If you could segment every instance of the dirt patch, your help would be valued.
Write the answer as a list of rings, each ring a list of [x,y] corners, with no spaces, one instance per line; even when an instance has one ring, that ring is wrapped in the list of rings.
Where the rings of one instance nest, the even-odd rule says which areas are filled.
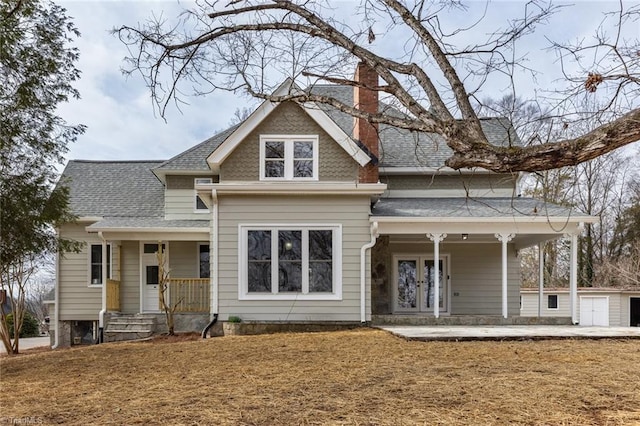
[[[640,340],[485,342],[413,342],[394,337],[382,331],[363,329],[352,331],[227,337],[170,343],[164,342],[103,345],[0,360],[3,390],[13,383],[20,384],[3,393],[2,408],[4,418],[37,418],[43,423],[86,424],[170,424],[200,425],[223,424],[258,425],[331,424],[387,425],[432,424],[463,425],[474,424],[603,424],[640,424]]]

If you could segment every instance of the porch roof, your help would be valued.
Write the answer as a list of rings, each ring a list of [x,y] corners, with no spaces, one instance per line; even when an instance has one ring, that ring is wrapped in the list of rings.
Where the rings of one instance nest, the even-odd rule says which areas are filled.
[[[382,198],[373,206],[370,221],[376,224],[379,234],[396,235],[455,234],[484,235],[486,239],[495,241],[494,234],[511,234],[516,248],[524,248],[540,242],[560,237],[566,234],[579,234],[582,230],[583,224],[597,222],[597,217],[587,215],[577,210],[530,198],[513,197],[495,198]]]
[[[86,227],[87,232],[104,232],[107,239],[145,240],[159,238],[163,240],[208,240],[210,228],[210,222],[207,220],[169,220],[159,217],[107,217],[91,225]]]
[[[382,198],[374,206],[372,210],[373,217],[438,218],[512,218],[561,217],[565,219],[588,221],[589,216],[575,209],[531,198],[514,197],[494,198],[481,198],[460,197],[456,198]]]

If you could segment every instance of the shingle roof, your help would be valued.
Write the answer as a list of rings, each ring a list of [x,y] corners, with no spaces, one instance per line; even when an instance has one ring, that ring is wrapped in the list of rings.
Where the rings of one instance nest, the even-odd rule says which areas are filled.
[[[217,134],[195,146],[181,153],[157,166],[155,170],[198,170],[209,171],[210,169],[206,161],[209,155],[219,147],[226,139],[240,125],[238,124],[227,129]]]
[[[70,206],[73,213],[79,216],[126,217],[162,217],[164,213],[164,187],[150,170],[163,162],[159,161],[95,161],[73,160],[67,164],[59,182],[68,186],[70,191]]]
[[[125,228],[202,228],[203,231],[208,231],[209,227],[209,220],[166,220],[162,218],[150,217],[110,217],[104,219],[89,226],[89,229]]]
[[[500,198],[466,198],[382,198],[372,207],[372,216],[399,217],[449,217],[472,218],[501,217],[562,217],[581,216],[586,215],[574,209],[531,198],[514,198],[510,197]]]
[[[453,154],[440,135],[431,133],[417,132],[396,128],[382,123],[379,127],[380,143],[380,167],[440,167],[444,165],[444,161]],[[521,144],[508,118],[482,118],[481,124],[489,141],[496,145]],[[319,95],[330,96],[347,105],[353,105],[353,90],[350,86],[328,85],[317,85],[311,88],[311,92]],[[318,106],[348,134],[352,135],[354,121],[351,116],[330,106],[321,104]],[[379,108],[388,114],[402,116],[401,112],[386,104],[380,103]]]

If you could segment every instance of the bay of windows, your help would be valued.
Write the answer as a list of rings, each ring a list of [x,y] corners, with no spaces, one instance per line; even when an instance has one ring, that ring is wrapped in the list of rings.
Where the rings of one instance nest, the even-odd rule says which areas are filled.
[[[335,299],[341,297],[340,274],[340,238],[340,226],[287,226],[259,227],[247,226],[241,228],[241,258],[240,262],[241,290],[241,298],[282,298]]]

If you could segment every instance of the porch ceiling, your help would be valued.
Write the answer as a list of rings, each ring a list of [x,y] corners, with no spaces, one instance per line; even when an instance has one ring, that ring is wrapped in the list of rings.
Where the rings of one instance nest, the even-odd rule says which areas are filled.
[[[495,233],[465,233],[468,237],[463,240],[463,233],[454,233],[448,232],[446,238],[440,243],[444,245],[451,244],[500,244],[499,240],[495,237]],[[532,246],[538,243],[558,238],[564,234],[516,234],[512,241],[516,249],[520,249]],[[427,237],[426,234],[386,234],[392,236],[391,243],[425,244],[429,247],[433,247],[433,242]]]

